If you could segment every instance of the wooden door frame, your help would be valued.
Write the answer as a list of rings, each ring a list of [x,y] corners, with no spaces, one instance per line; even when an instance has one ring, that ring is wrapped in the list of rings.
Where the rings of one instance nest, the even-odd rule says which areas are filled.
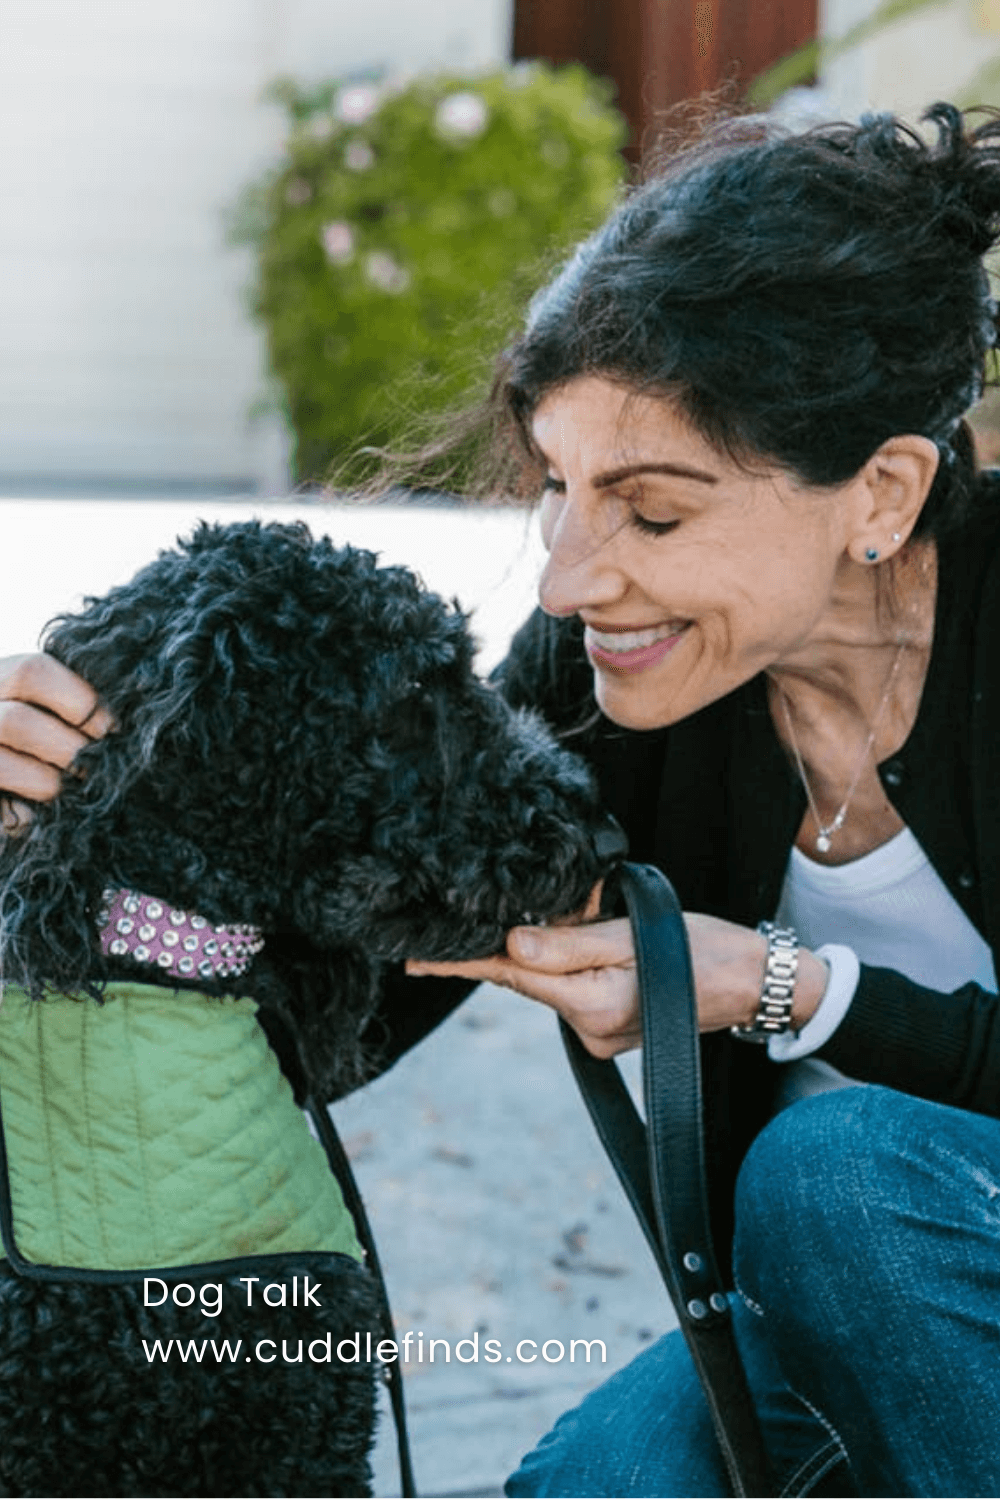
[[[728,81],[743,87],[776,60],[817,35],[819,0],[514,0],[513,59],[540,57],[558,65],[578,60],[599,76],[611,78],[617,87],[617,103],[630,124],[631,140],[625,154],[635,161],[640,143],[662,110]]]

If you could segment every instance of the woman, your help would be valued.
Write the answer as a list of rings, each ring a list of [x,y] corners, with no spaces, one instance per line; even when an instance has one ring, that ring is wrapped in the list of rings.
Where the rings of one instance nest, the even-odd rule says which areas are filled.
[[[595,766],[608,804],[628,831],[633,857],[661,865],[685,902],[704,1046],[706,1133],[717,1243],[733,1247],[736,1327],[780,1493],[994,1494],[1000,1477],[993,1433],[1000,1403],[1000,1013],[993,956],[1000,944],[1000,664],[1000,514],[996,481],[976,474],[963,414],[978,394],[996,320],[981,262],[1000,222],[1000,126],[965,137],[956,111],[938,106],[933,148],[885,117],[781,139],[746,121],[720,125],[626,202],[535,301],[526,332],[507,355],[496,393],[529,474],[543,483],[542,525],[549,552],[539,611],[515,639],[501,682],[511,700],[539,706]],[[508,1483],[514,1495],[720,1495],[727,1491],[706,1410],[679,1334],[663,1340],[564,1418]],[[559,1009],[600,1056],[636,1044],[637,1004],[628,925],[615,921],[510,934],[508,957],[457,970],[502,981]],[[95,721],[88,690],[35,658],[8,673],[0,732],[0,784],[22,799],[48,795]],[[769,1036],[762,1023],[768,953],[793,944],[797,928],[798,979]],[[770,1122],[779,1103],[812,1091]]]

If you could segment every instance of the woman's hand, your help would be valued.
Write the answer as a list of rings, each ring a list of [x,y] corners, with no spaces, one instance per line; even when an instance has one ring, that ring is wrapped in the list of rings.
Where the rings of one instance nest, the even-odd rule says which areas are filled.
[[[626,918],[575,925],[515,928],[508,934],[507,954],[472,962],[439,964],[409,961],[406,966],[408,974],[458,975],[481,981],[490,981],[551,1006],[577,1031],[588,1050],[598,1057],[607,1058],[641,1044],[641,1024],[634,952],[630,925]]]
[[[17,832],[31,817],[29,802],[49,801],[58,793],[62,774],[85,745],[103,735],[111,725],[110,715],[100,706],[92,688],[48,654],[38,653],[0,659],[0,824],[5,832]]]
[[[642,1043],[638,988],[630,923],[625,918],[572,925],[515,928],[508,934],[507,955],[466,963],[444,964],[408,962],[408,973],[456,975],[495,982],[553,1007],[573,1026],[590,1052],[605,1059]],[[767,949],[767,940],[754,930],[709,915],[685,913],[701,1031],[713,1031],[751,1022],[758,1009]],[[826,987],[827,967],[808,950],[800,949],[793,1024],[798,1030],[814,1012]]]

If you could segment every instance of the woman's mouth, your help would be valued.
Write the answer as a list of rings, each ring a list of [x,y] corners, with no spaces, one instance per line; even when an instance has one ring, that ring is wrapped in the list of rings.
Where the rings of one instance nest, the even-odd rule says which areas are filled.
[[[584,642],[588,657],[596,664],[623,673],[639,672],[657,663],[667,655],[690,626],[691,621],[672,621],[643,629],[600,630],[588,624],[585,629]]]

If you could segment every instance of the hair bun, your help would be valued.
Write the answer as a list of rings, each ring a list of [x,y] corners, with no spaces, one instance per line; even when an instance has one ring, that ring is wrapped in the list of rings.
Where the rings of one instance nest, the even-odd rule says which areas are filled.
[[[951,241],[979,259],[1000,239],[1000,117],[996,111],[981,111],[988,116],[983,124],[967,133],[962,114],[955,105],[939,101],[922,116],[937,127],[938,139],[924,159],[928,174],[937,191],[937,225]]]

